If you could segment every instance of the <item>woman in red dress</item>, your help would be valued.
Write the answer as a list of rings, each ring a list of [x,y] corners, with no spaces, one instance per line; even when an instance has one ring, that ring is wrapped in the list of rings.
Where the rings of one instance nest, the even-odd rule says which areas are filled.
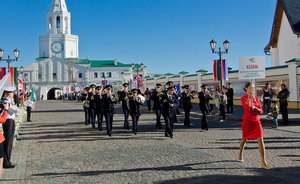
[[[245,113],[243,117],[242,128],[243,137],[240,143],[239,163],[240,162],[244,162],[243,159],[243,152],[247,139],[257,139],[259,145],[259,149],[262,160],[261,165],[263,169],[269,169],[266,162],[265,153],[265,149],[263,139],[263,132],[259,116],[257,115],[263,113],[263,111],[259,100],[258,97],[253,96],[253,91],[254,93],[255,89],[254,85],[249,82],[245,85],[245,86],[244,90],[248,93],[247,94],[241,98],[241,103],[242,102]]]

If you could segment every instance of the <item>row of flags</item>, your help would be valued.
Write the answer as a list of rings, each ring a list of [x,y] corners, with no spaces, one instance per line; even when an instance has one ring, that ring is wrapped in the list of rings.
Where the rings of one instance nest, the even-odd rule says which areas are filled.
[[[11,83],[11,86],[17,87],[18,83],[17,67],[10,67],[9,69],[6,67],[1,67],[1,70],[0,79],[3,79],[4,77],[8,72],[9,71]]]
[[[223,80],[223,81],[228,80],[228,63],[226,59],[222,59],[221,61],[219,60],[214,60],[213,65],[213,75],[214,81],[218,81]]]

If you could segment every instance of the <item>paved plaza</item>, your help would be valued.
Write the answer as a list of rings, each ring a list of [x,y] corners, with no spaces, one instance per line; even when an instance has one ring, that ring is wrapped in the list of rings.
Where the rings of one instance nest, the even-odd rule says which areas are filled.
[[[300,183],[300,133],[296,132],[270,128],[271,124],[263,124],[267,159],[270,170],[263,170],[260,166],[260,157],[256,140],[249,140],[246,145],[244,156],[245,163],[238,163],[239,143],[242,136],[241,128],[241,122],[229,122],[221,123],[215,120],[209,120],[209,131],[202,131],[200,125],[201,119],[197,117],[191,117],[191,127],[186,129],[183,125],[183,115],[178,116],[179,123],[174,125],[174,139],[164,137],[164,129],[155,129],[155,114],[143,110],[138,126],[138,134],[134,135],[131,130],[123,130],[123,117],[120,106],[117,107],[114,119],[112,137],[106,136],[106,130],[100,131],[84,124],[84,114],[81,103],[73,101],[64,102],[60,101],[38,101],[32,113],[32,122],[24,122],[13,151],[12,162],[17,165],[15,169],[5,169],[1,183],[141,183],[279,183]]]

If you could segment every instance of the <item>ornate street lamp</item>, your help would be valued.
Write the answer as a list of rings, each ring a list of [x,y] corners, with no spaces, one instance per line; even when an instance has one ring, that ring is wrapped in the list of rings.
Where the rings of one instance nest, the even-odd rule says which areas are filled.
[[[3,61],[8,63],[8,71],[9,73],[10,63],[14,61],[18,61],[19,54],[20,52],[17,48],[13,51],[14,53],[15,59],[10,59],[10,57],[8,54],[8,59],[2,59],[4,52],[5,51],[0,48],[0,61]]]
[[[212,51],[213,54],[218,54],[219,56],[220,63],[222,60],[222,55],[224,54],[228,54],[228,51],[230,46],[230,42],[226,39],[223,43],[225,50],[226,51],[221,51],[221,47],[219,47],[219,51],[215,51],[216,45],[217,43],[213,38],[210,43],[210,44]],[[222,78],[220,81],[220,85],[221,91],[223,86],[222,83]],[[220,66],[220,72],[221,70],[221,64]]]

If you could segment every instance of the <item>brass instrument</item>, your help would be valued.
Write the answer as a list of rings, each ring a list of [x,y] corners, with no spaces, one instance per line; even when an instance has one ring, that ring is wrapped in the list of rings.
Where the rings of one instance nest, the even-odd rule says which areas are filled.
[[[132,96],[129,92],[125,92],[127,98],[126,99],[126,104],[128,109],[130,109],[129,98]]]
[[[145,102],[145,97],[140,94],[138,94],[137,97],[138,102],[143,103]]]
[[[102,99],[102,94],[104,90],[104,88],[105,87],[101,86],[100,93],[100,99]]]

